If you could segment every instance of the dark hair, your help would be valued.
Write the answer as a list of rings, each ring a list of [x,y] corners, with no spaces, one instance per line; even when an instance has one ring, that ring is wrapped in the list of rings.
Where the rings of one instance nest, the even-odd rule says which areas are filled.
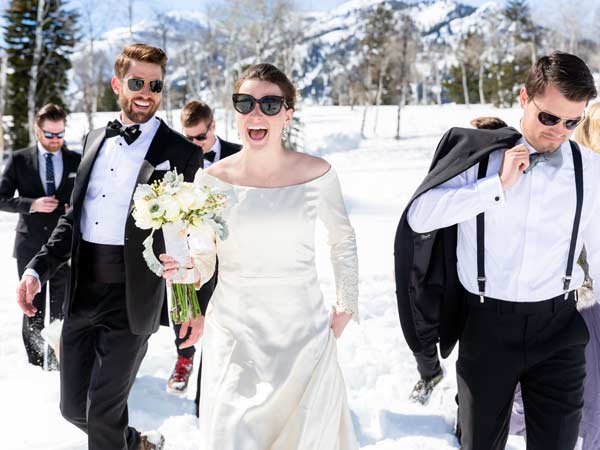
[[[213,120],[213,113],[211,109],[207,104],[197,100],[192,100],[184,105],[181,112],[181,120],[182,126],[187,128],[192,127],[203,121],[207,122],[207,124]]]
[[[501,118],[495,117],[489,116],[491,117],[479,117],[471,120],[470,124],[474,127],[478,129],[496,129],[503,128],[508,126]]]
[[[528,97],[532,100],[535,96],[543,95],[547,85],[551,84],[555,86],[568,100],[577,102],[582,101],[589,101],[597,96],[597,92],[592,74],[583,60],[576,56],[571,54],[556,51],[549,55],[541,57],[529,71],[525,84]]]
[[[126,46],[117,58],[114,65],[114,73],[119,79],[123,79],[130,67],[132,60],[160,65],[163,77],[165,76],[166,71],[167,57],[165,53],[162,49],[145,44],[138,43]]]
[[[43,122],[47,120],[55,122],[62,121],[66,122],[67,115],[63,108],[60,106],[52,103],[48,103],[41,108],[36,114],[35,119],[36,124],[41,127]]]
[[[255,79],[270,82],[277,85],[281,90],[284,97],[289,108],[294,109],[295,107],[296,95],[296,89],[288,77],[280,70],[271,64],[263,63],[248,67],[240,76],[235,85],[235,91],[238,93],[243,81]]]

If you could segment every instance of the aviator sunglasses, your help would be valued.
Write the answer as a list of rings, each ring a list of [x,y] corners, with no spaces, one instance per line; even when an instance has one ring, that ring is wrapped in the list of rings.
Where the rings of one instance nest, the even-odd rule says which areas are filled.
[[[188,140],[193,141],[193,140],[202,141],[206,140],[211,127],[213,121],[211,119],[210,121],[207,125],[207,131],[198,135],[194,136],[188,135],[185,136]]]
[[[279,113],[282,107],[288,108],[285,98],[281,96],[270,95],[257,99],[250,95],[237,93],[232,95],[234,109],[241,114],[247,115],[254,110],[256,103],[258,103],[261,111],[266,115],[273,116]]]
[[[43,135],[46,139],[60,139],[64,138],[65,134],[65,131],[58,132],[56,133],[43,130],[41,130]]]
[[[131,78],[127,80],[128,89],[135,92],[140,91],[145,87],[146,80],[141,79],[137,78]],[[163,80],[152,80],[148,82],[151,92],[156,93],[160,93],[163,88]]]
[[[532,101],[536,108],[539,110],[538,117],[539,122],[546,126],[554,126],[563,121],[564,125],[567,130],[571,131],[576,128],[579,123],[583,120],[584,116],[582,116],[572,119],[563,119],[555,115],[548,113],[544,111],[537,105],[532,98]]]

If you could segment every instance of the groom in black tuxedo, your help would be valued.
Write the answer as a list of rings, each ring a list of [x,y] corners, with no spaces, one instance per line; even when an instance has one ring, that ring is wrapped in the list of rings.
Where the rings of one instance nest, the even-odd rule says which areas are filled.
[[[61,341],[61,411],[64,417],[87,433],[90,450],[158,450],[164,447],[164,438],[155,432],[153,439],[128,426],[127,399],[146,351],[149,336],[158,330],[160,324],[168,325],[165,282],[149,270],[142,256],[143,242],[151,231],[138,229],[132,216],[132,196],[136,186],[162,179],[167,170],[176,169],[190,182],[203,162],[195,146],[154,116],[160,104],[167,57],[161,49],[142,44],[135,44],[125,48],[115,61],[115,74],[111,83],[122,110],[118,118],[106,127],[90,131],[84,142],[84,155],[77,175],[70,209],[60,220],[48,242],[29,264],[18,288],[18,302],[27,316],[35,313],[32,298],[46,280],[71,256],[72,264],[65,303],[65,318]],[[193,344],[201,332],[203,323],[201,317],[184,325],[193,328],[189,341]],[[154,249],[157,254],[165,251],[163,235],[157,231],[154,238]]]
[[[19,213],[19,219],[17,224],[13,255],[17,261],[18,276],[22,276],[26,266],[29,262],[47,241],[69,201],[73,188],[75,176],[81,157],[77,153],[67,150],[64,144],[66,114],[62,107],[51,103],[43,106],[36,114],[35,125],[36,144],[28,148],[16,151],[8,161],[0,180],[0,211]],[[66,285],[68,278],[68,264],[63,264],[49,280],[49,311],[46,311],[46,283],[42,287],[41,291],[32,301],[38,311],[33,317],[23,316],[22,335],[29,362],[34,365],[44,367],[44,344],[40,333],[44,326],[45,315],[49,313],[50,321],[62,319],[63,315],[62,311]],[[54,352],[48,348],[47,367],[52,370],[58,367]]]

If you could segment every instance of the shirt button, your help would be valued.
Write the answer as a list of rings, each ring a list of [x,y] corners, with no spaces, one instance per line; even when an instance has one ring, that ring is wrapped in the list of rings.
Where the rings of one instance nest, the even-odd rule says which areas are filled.
[[[111,172],[115,170],[113,169],[112,167],[110,170]]]
[[[497,195],[495,198],[495,201],[499,201],[500,199],[499,195],[498,197]]]
[[[100,224],[98,223],[100,222],[95,222],[96,225]]]
[[[101,196],[104,198],[107,196],[104,194]]]

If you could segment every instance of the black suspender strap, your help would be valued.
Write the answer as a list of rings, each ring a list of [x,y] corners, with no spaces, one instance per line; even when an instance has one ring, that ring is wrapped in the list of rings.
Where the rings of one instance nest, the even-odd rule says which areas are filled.
[[[484,225],[484,212],[478,214],[476,218],[476,228],[477,250],[477,281],[481,304],[484,301],[486,286],[484,255],[485,232]],[[477,178],[478,180],[486,177],[489,158],[489,154],[479,162],[478,174]]]
[[[581,152],[578,145],[574,141],[570,141],[573,159],[575,178],[576,195],[577,199],[575,217],[574,219],[567,264],[566,274],[564,280],[563,289],[565,293],[565,299],[567,299],[570,285],[572,278],[572,274],[574,262],[575,252],[580,222],[583,203],[583,173]]]

